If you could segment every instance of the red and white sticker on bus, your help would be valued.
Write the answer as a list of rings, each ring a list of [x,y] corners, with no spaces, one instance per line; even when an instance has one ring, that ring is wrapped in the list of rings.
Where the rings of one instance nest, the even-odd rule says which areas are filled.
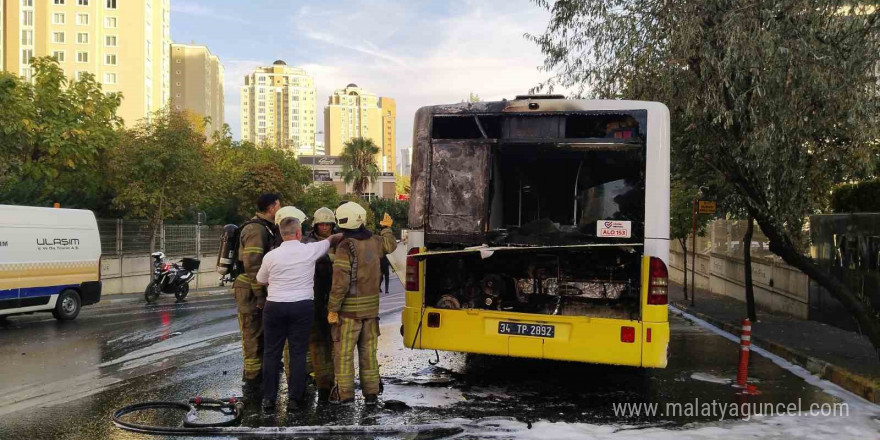
[[[631,221],[598,220],[597,223],[597,237],[612,238],[631,238]]]

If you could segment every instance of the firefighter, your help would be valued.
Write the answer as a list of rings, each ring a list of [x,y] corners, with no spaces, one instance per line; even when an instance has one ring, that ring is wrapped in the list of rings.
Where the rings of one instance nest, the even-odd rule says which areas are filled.
[[[315,316],[309,342],[309,349],[311,365],[318,394],[318,402],[327,402],[334,383],[333,342],[330,336],[330,326],[326,319],[328,313],[327,306],[332,285],[334,249],[331,248],[330,253],[316,263],[314,283],[314,304]],[[304,243],[317,242],[328,238],[333,232],[336,222],[333,211],[326,207],[322,207],[314,213],[313,222],[314,227],[311,233],[302,239]]]
[[[387,212],[380,224],[383,228],[379,236],[375,236],[364,227],[367,215],[365,209],[355,202],[347,202],[337,208],[336,213],[337,225],[343,230],[343,239],[336,248],[327,320],[332,325],[331,334],[334,344],[334,371],[336,383],[330,397],[332,403],[349,403],[354,401],[354,379],[353,362],[355,346],[358,351],[361,388],[366,404],[377,404],[380,390],[380,380],[377,356],[379,299],[379,261],[385,254],[395,251],[396,241],[391,231],[392,220]]]
[[[262,309],[265,303],[267,293],[265,287],[257,283],[256,276],[265,255],[277,245],[280,235],[274,221],[274,216],[281,207],[280,198],[277,194],[264,194],[259,197],[257,203],[258,213],[242,226],[238,257],[243,266],[243,271],[234,281],[233,290],[237,305],[239,325],[241,334],[244,359],[243,376],[245,394],[256,392],[262,387],[263,332]]]

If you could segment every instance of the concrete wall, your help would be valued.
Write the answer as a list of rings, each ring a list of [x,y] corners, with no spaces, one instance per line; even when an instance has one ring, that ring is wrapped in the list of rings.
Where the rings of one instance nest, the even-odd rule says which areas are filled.
[[[150,281],[151,261],[149,254],[139,255],[123,255],[116,257],[102,256],[102,265],[103,294],[108,295],[124,293],[143,293]],[[219,276],[216,272],[215,263],[216,265],[217,253],[211,254],[202,254],[200,258],[201,262],[196,278],[190,285],[190,289],[213,287],[219,286]],[[184,257],[170,256],[165,261],[176,262]]]
[[[785,314],[803,319],[808,319],[809,278],[800,271],[772,258],[752,256],[752,276],[756,303],[758,310]],[[707,251],[696,253],[695,282],[697,288],[734,298],[745,302],[744,264],[741,258],[718,252]],[[684,256],[677,242],[673,240],[670,250],[670,279],[680,285],[683,281],[683,271],[682,267]],[[688,259],[688,284],[691,284],[691,254],[689,250]]]

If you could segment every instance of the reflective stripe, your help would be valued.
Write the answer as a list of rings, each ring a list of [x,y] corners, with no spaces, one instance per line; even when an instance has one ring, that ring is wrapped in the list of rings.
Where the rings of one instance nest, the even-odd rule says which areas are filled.
[[[245,247],[243,250],[243,254],[264,254],[264,249],[261,247]]]

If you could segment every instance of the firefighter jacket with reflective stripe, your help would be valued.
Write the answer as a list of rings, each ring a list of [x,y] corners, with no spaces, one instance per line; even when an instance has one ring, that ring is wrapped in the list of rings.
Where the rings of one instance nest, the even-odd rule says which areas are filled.
[[[243,264],[244,272],[237,276],[233,288],[249,287],[253,296],[262,300],[266,298],[266,288],[257,283],[256,276],[261,266],[264,255],[274,248],[280,235],[272,220],[260,212],[252,219],[257,221],[244,226],[241,231],[240,246],[238,255]],[[237,298],[241,306],[242,299]]]
[[[337,246],[333,263],[333,274],[332,285],[328,307],[329,312],[337,312],[343,316],[361,319],[378,317],[379,307],[380,260],[385,254],[393,252],[397,245],[396,240],[390,228],[384,228],[379,235],[373,235],[365,239],[345,238]]]

